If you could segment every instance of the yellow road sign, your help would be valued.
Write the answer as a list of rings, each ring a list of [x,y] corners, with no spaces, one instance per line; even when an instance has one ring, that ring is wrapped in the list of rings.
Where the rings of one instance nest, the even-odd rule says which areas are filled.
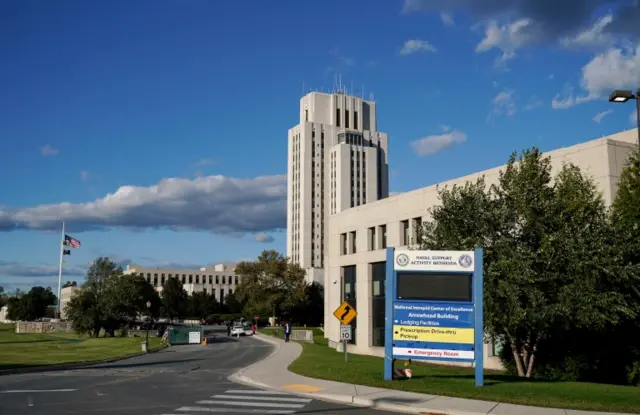
[[[333,314],[342,324],[347,325],[351,323],[351,322],[358,314],[354,307],[350,305],[347,301],[344,301],[334,312]]]

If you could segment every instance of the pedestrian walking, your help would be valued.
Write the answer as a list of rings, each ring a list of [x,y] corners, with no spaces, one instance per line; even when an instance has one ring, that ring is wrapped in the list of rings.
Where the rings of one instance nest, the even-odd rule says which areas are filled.
[[[252,335],[255,335],[256,334],[257,324],[255,323],[253,324],[252,325]]]
[[[231,336],[231,324],[229,321],[227,324],[227,336]]]
[[[291,333],[291,324],[286,322],[284,330],[285,334],[285,342],[289,342]]]

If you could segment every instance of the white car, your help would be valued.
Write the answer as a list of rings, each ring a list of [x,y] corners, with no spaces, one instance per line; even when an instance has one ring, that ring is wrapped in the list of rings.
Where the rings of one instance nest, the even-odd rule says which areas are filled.
[[[233,326],[231,330],[231,336],[244,335],[242,336],[246,335],[246,331],[244,327],[245,326]]]

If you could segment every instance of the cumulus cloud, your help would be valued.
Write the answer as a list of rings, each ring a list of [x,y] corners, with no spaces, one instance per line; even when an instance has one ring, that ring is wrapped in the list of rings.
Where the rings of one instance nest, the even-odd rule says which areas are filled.
[[[259,232],[254,235],[255,240],[258,242],[265,243],[269,243],[274,241],[274,238],[270,235],[267,233],[263,232]]]
[[[612,47],[603,52],[598,54],[581,69],[581,82],[582,92],[575,95],[572,87],[565,86],[564,92],[556,95],[552,102],[552,107],[558,109],[566,109],[578,104],[604,98],[614,89],[628,89],[640,84],[640,43],[634,47]]]
[[[410,145],[418,156],[426,156],[434,154],[442,150],[455,144],[464,143],[467,139],[466,133],[456,130],[455,130],[441,134],[423,137],[410,143]]]
[[[517,110],[515,99],[515,92],[512,90],[503,90],[494,97],[492,101],[492,109],[489,117],[496,115],[502,115],[511,116],[515,114]]]
[[[614,111],[610,110],[606,110],[596,114],[593,119],[594,122],[599,123],[603,120],[602,119],[609,115]]]
[[[530,98],[527,103],[524,107],[524,110],[529,111],[542,106],[543,105],[543,101],[536,96],[535,95],[531,97]]]
[[[498,19],[515,21],[521,18],[531,19],[542,29],[538,33],[540,40],[550,40],[554,42],[563,37],[572,35],[584,29],[585,22],[589,22],[593,14],[604,7],[608,7],[615,11],[615,16],[619,23],[607,27],[606,31],[622,33],[640,34],[640,3],[636,0],[566,0],[559,2],[552,0],[521,0],[517,1],[507,0],[404,0],[402,11],[406,13],[425,11],[425,12],[450,13],[457,11],[464,11],[479,19]]]
[[[58,265],[37,265],[11,261],[4,261],[0,260],[0,276],[5,277],[37,278],[58,276]],[[86,267],[70,266],[65,265],[63,269],[63,276],[75,277],[84,276],[86,275]]]
[[[431,52],[433,53],[437,51],[437,49],[427,41],[418,39],[413,39],[411,40],[407,40],[404,44],[400,52],[401,55],[408,55],[420,52]]]
[[[40,148],[41,155],[45,156],[55,156],[59,154],[59,150],[47,144],[47,145],[44,146]]]
[[[211,176],[192,179],[172,178],[164,179],[157,184],[149,187],[135,186],[122,186],[115,192],[96,200],[84,203],[62,203],[20,208],[0,207],[0,231],[23,229],[50,230],[58,229],[61,221],[65,221],[69,230],[73,232],[105,229],[113,227],[137,230],[145,228],[183,230],[203,230],[219,234],[226,234],[269,231],[286,228],[286,201],[287,193],[286,174],[245,179],[217,176]]]
[[[445,26],[453,26],[454,24],[453,18],[451,14],[449,13],[444,13],[444,12],[440,14],[440,18],[442,22]]]
[[[510,23],[500,25],[497,21],[493,20],[486,23],[484,31],[484,37],[475,49],[477,53],[483,53],[495,49],[501,50],[501,54],[496,58],[495,65],[502,68],[507,62],[516,57],[516,51],[527,44],[532,42],[535,38],[539,29],[531,19],[523,18]]]
[[[608,14],[597,20],[591,27],[572,36],[566,36],[560,39],[560,44],[566,48],[589,48],[612,44],[615,38],[613,34],[605,31],[609,25],[613,22],[613,14]]]

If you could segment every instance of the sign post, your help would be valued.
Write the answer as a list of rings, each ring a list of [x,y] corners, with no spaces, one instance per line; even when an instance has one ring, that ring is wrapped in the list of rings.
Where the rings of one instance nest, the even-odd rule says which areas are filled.
[[[346,300],[334,311],[333,315],[339,320],[341,324],[340,329],[340,338],[343,342],[343,345],[345,362],[348,361],[348,357],[347,346],[352,337],[352,329],[350,324],[357,315],[358,314],[354,307],[350,305]]]
[[[477,248],[473,251],[431,251],[397,250],[387,247],[386,278],[386,304],[384,380],[393,380],[393,364],[395,359],[472,362],[475,367],[475,386],[480,387],[484,384],[483,337],[484,332],[483,315],[483,249]]]

